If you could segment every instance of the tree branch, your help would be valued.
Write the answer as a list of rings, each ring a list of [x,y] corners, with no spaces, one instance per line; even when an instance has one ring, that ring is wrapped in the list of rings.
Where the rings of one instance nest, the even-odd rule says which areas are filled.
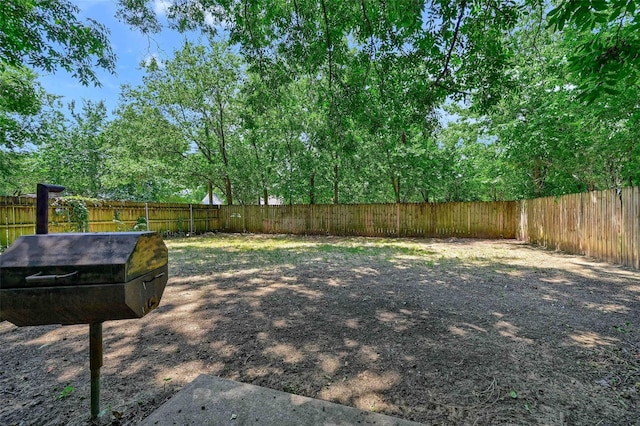
[[[440,74],[436,79],[432,86],[436,86],[445,76],[447,74],[452,55],[459,35],[459,31],[466,7],[466,0],[464,0],[461,5],[461,9],[457,20],[450,46],[449,47],[442,72]]]
[[[330,34],[328,18],[325,1],[321,0],[321,4],[322,8],[325,27],[326,45],[328,53],[328,64],[329,68],[328,77],[328,83],[329,91],[331,99],[331,109],[333,109],[334,103],[332,83],[333,65],[332,63],[333,59],[333,48]]]

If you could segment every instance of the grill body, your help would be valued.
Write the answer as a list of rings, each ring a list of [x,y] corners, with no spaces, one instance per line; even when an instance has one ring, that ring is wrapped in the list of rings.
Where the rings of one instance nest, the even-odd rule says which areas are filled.
[[[109,320],[140,318],[158,306],[168,278],[168,252],[162,238],[155,232],[125,232],[121,233],[69,233],[21,236],[0,258],[0,320],[7,320],[18,326],[53,324],[80,324],[101,322]]]

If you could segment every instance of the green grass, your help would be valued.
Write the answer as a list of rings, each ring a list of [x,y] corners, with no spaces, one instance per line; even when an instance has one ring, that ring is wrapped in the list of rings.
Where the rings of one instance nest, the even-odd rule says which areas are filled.
[[[401,264],[405,267],[451,267],[465,263],[484,263],[491,260],[491,251],[480,253],[470,250],[468,245],[460,244],[453,246],[427,239],[402,239],[386,238],[342,237],[236,234],[216,234],[205,236],[171,239],[166,241],[170,251],[170,262],[186,273],[193,273],[204,270],[210,273],[230,272],[250,268],[292,267],[303,264],[324,263],[343,264],[368,262],[389,263],[389,266]]]

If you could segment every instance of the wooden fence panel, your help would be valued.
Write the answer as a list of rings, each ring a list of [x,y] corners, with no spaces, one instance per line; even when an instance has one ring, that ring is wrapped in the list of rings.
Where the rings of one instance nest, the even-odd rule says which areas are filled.
[[[585,255],[608,262],[640,269],[640,187],[628,187],[620,190],[615,189],[554,197],[548,197],[518,202],[517,212],[519,219],[517,226],[517,238],[521,240],[556,250]]]
[[[512,202],[484,202],[399,204],[324,205],[246,206],[213,206],[193,204],[172,204],[101,201],[89,205],[89,231],[94,232],[131,230],[140,221],[148,221],[149,230],[165,233],[204,232],[218,230],[230,232],[353,235],[387,237],[436,237],[515,238],[550,248],[588,256],[640,269],[640,187],[630,187],[620,190],[608,190]],[[20,236],[35,233],[35,199],[26,197],[0,197],[0,246],[6,247]],[[49,216],[51,232],[65,232],[72,227],[58,215],[58,209],[51,205]]]
[[[5,247],[22,235],[35,234],[35,216],[36,208],[35,199],[23,197],[0,197],[0,247]]]
[[[87,232],[111,232],[149,229],[164,234],[213,231],[219,229],[218,218],[218,207],[214,206],[194,204],[143,203],[112,201],[102,201],[92,202],[86,202],[89,214]],[[35,234],[36,204],[36,199],[29,197],[0,197],[0,247],[6,247],[22,235]],[[66,216],[61,214],[65,208],[56,206],[50,201],[49,218],[49,229],[50,233],[61,232],[68,232],[74,228]]]
[[[387,237],[454,237],[489,238],[515,238],[516,230],[516,202],[502,202],[484,203],[409,204],[316,205],[252,206],[220,206],[220,230],[230,232],[352,235]]]

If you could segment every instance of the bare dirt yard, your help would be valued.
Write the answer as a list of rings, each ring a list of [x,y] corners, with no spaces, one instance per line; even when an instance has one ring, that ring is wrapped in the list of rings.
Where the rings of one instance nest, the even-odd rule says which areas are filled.
[[[513,241],[406,239],[232,235],[215,235],[167,240],[170,256],[170,278],[159,309],[139,320],[113,321],[104,323],[104,365],[102,369],[101,424],[135,424],[195,378],[203,373],[357,407],[430,424],[464,424],[625,425],[640,424],[640,272],[565,254],[546,251]],[[89,425],[89,386],[88,325],[23,327],[0,322],[0,425]]]

